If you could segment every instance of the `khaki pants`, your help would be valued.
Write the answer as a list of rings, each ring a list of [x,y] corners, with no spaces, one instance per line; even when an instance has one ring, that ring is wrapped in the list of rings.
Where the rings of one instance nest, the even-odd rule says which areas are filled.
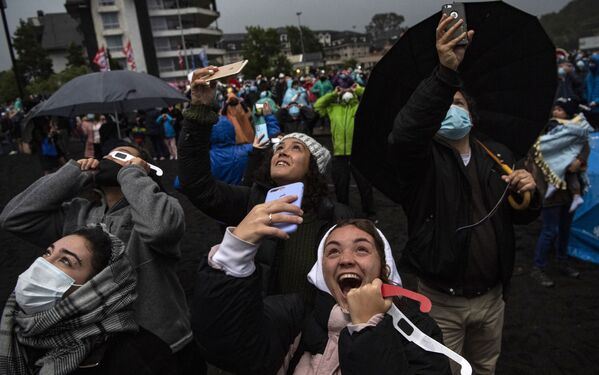
[[[497,360],[500,354],[505,304],[502,298],[502,285],[498,286],[481,296],[469,299],[464,297],[452,296],[433,289],[419,281],[418,291],[429,298],[432,303],[431,317],[436,321],[443,333],[444,345],[464,357],[471,365],[473,369],[473,374],[479,375],[484,374],[494,374]],[[459,374],[460,365],[450,360],[451,369],[453,374]]]

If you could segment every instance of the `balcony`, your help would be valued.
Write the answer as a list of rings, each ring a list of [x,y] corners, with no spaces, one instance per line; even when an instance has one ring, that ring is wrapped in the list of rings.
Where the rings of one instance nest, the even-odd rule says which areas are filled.
[[[179,55],[179,50],[171,50],[167,51],[162,51],[156,53],[157,58],[161,58],[178,57]],[[205,49],[208,56],[222,56],[226,52],[224,49],[212,48],[209,47]],[[187,54],[188,56],[192,55],[197,56],[200,52],[201,48],[187,48]]]
[[[148,2],[148,8],[150,11],[160,9],[177,9],[177,0],[153,0],[149,1]],[[207,9],[211,6],[213,0],[178,0],[178,4],[180,9],[197,7]]]
[[[219,40],[223,33],[220,29],[212,28],[205,28],[193,27],[191,28],[186,28],[182,30],[176,29],[157,30],[153,30],[153,37],[157,38],[160,37],[175,37],[183,35],[186,36],[200,35],[205,37],[201,39],[205,39],[209,40],[203,44],[209,44],[214,43]]]
[[[102,35],[104,36],[108,36],[119,35],[123,34],[123,30],[119,27],[117,28],[106,29],[102,30]]]
[[[187,72],[184,70],[174,70],[176,71],[172,71],[160,72],[159,75],[161,79],[176,78],[180,78],[187,77]]]
[[[184,10],[190,10],[194,9],[199,11],[184,12],[183,8],[181,11],[181,21],[184,28],[196,27],[207,28],[218,19],[220,13],[198,8],[187,8]],[[156,11],[150,14],[153,30],[161,30],[178,28],[179,24],[178,15],[176,10],[162,10],[160,11]]]
[[[99,4],[98,8],[97,9],[98,13],[119,12],[118,11],[120,10],[118,6],[116,5],[105,5]]]

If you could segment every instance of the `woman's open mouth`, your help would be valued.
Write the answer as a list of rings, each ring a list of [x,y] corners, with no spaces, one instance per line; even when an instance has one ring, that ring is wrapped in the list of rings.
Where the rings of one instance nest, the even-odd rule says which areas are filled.
[[[360,287],[362,283],[362,278],[358,275],[354,273],[346,273],[341,275],[336,279],[342,292],[345,297],[351,289]]]

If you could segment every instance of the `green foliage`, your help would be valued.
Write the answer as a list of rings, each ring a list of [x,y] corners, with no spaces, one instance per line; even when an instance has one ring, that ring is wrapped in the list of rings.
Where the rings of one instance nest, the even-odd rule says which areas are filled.
[[[244,75],[248,77],[254,77],[260,74],[264,74],[268,76],[274,75],[278,68],[287,65],[291,66],[281,51],[279,37],[275,29],[271,28],[264,29],[259,26],[246,26],[247,32],[244,43],[244,59],[248,59],[248,63],[244,69]],[[288,71],[291,69],[287,69],[283,71]]]
[[[346,68],[350,68],[354,69],[358,66],[358,62],[356,59],[352,58],[344,61],[343,62],[343,67]]]
[[[85,58],[83,56],[83,48],[74,44],[75,43],[71,42],[67,50],[67,67],[75,67],[87,65]]]
[[[548,35],[552,40],[556,47],[568,49],[574,49],[578,47],[578,42],[579,38],[588,36],[599,35],[599,1],[595,0],[573,0],[558,12],[551,13],[541,16],[540,21]]]
[[[48,78],[32,81],[26,88],[27,93],[35,95],[38,94],[51,94],[60,88],[65,83],[78,76],[90,73],[90,69],[86,66],[73,66],[66,69],[59,73],[53,74]]]
[[[301,26],[302,34],[300,39],[299,27],[294,26],[286,26],[287,36],[290,43],[291,51],[292,54],[302,54],[301,45],[301,39],[303,39],[304,49],[305,53],[316,52],[322,52],[323,49],[321,44],[319,43],[318,38],[314,32],[309,28],[305,26]]]
[[[13,41],[13,45],[18,57],[16,62],[19,73],[24,82],[27,83],[35,79],[47,79],[53,73],[52,66],[52,62],[48,56],[46,51],[42,49],[39,32],[37,28],[31,23],[20,20],[20,23],[14,34]]]
[[[404,22],[404,16],[393,12],[389,13],[383,13],[375,14],[368,25],[366,25],[366,32],[370,35],[372,39],[375,39],[382,34],[388,31],[397,30],[402,30],[401,24]]]
[[[12,69],[0,72],[0,103],[4,103],[12,100],[19,96],[17,85],[14,72]]]

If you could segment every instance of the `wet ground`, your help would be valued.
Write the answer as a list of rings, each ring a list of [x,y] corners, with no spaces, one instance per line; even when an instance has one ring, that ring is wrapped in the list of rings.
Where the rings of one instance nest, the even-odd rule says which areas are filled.
[[[537,286],[529,276],[533,250],[540,226],[538,222],[529,225],[517,227],[517,246],[516,269],[507,303],[502,351],[497,368],[497,374],[599,374],[599,266],[574,260],[574,265],[581,270],[581,278],[569,280],[552,269],[548,272],[555,279],[556,287],[548,289]],[[191,295],[195,271],[200,259],[221,237],[218,224],[193,207],[186,198],[174,191],[170,192],[180,200],[186,215],[187,231],[182,242],[183,257],[178,268],[179,276],[188,296]],[[0,229],[0,307],[14,287],[17,277],[42,251]],[[0,156],[0,210],[13,197],[42,175],[39,159],[34,155]],[[406,237],[406,221],[401,208],[375,191],[375,199],[378,210],[379,228],[385,233],[398,258]],[[169,190],[176,173],[176,161],[158,161],[157,164],[165,170],[165,185]],[[359,207],[359,196],[354,185],[351,190],[352,206]],[[403,277],[407,287],[414,286],[414,276],[404,273]],[[75,156],[80,151],[81,145],[72,141]]]

